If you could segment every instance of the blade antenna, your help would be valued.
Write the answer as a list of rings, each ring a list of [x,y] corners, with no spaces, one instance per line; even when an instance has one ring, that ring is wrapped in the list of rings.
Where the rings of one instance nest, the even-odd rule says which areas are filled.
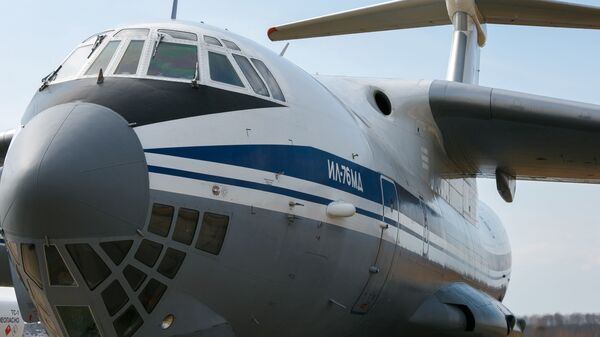
[[[172,12],[171,17],[172,20],[176,20],[177,18],[178,0],[173,0]]]

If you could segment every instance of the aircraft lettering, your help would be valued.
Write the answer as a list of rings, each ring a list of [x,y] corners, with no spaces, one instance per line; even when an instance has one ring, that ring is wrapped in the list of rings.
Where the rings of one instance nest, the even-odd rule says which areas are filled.
[[[363,192],[362,178],[360,172],[353,170],[349,167],[340,164],[330,160],[328,160],[328,175],[329,179],[348,186],[361,192]]]

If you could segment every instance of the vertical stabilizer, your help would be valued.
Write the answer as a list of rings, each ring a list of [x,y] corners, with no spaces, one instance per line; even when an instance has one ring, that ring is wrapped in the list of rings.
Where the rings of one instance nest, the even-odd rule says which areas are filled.
[[[454,29],[448,68],[446,80],[471,84],[479,84],[480,59],[480,47],[484,47],[486,40],[486,32],[479,19],[479,11],[474,0],[446,0],[446,6],[448,10],[448,14],[453,24]]]

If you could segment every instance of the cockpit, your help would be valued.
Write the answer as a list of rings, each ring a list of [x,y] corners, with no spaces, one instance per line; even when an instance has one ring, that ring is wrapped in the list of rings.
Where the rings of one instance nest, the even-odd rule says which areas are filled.
[[[59,68],[43,80],[45,86],[56,83],[88,78],[96,78],[100,81],[107,77],[121,77],[189,83],[193,86],[205,85],[255,96],[281,103],[287,100],[278,82],[264,60],[243,50],[235,40],[207,34],[202,34],[198,31],[187,31],[154,27],[149,28],[126,28],[99,33],[87,39],[68,56]]]

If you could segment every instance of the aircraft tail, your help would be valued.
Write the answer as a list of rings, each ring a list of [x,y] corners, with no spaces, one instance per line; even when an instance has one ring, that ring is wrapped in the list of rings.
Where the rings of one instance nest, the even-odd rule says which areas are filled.
[[[447,80],[466,83],[477,84],[479,71],[479,48],[484,46],[487,40],[485,24],[500,24],[593,29],[600,29],[600,7],[582,5],[550,0],[398,0],[381,4],[296,22],[270,28],[268,32],[269,38],[274,41],[381,31],[453,24],[454,28],[452,47],[448,69]]]

